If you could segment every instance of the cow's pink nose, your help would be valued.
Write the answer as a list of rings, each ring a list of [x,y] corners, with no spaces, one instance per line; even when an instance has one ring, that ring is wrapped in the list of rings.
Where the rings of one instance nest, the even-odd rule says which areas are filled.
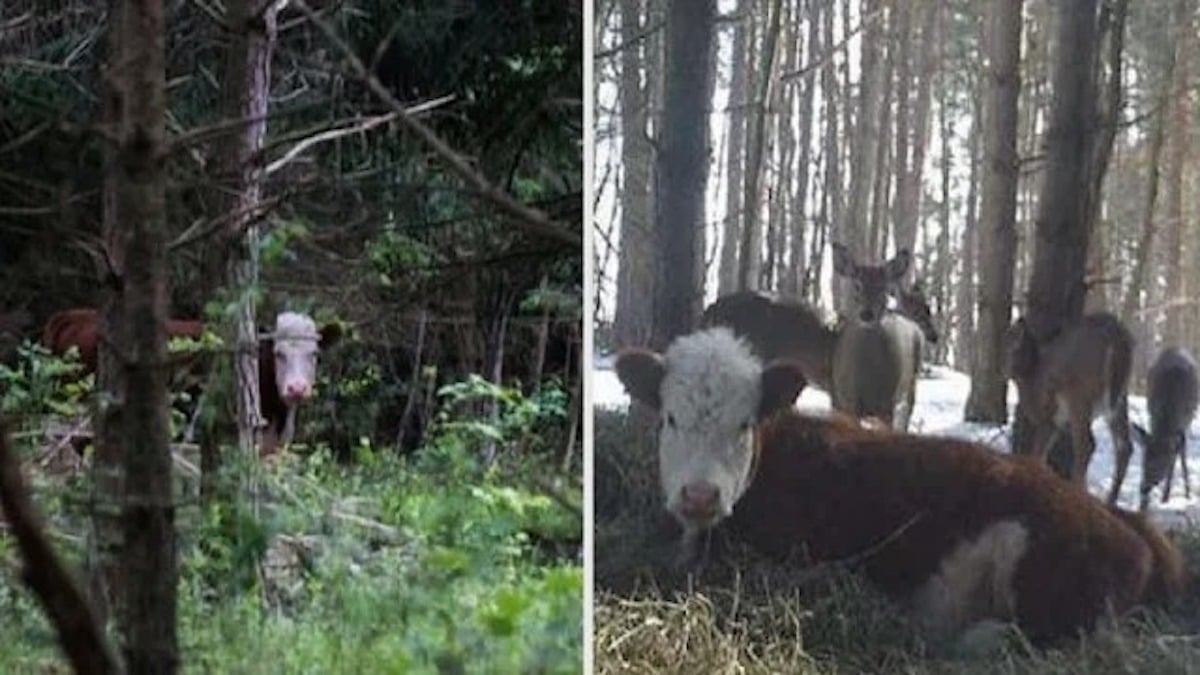
[[[719,491],[717,487],[707,482],[698,482],[684,485],[681,489],[680,500],[681,514],[690,519],[701,520],[710,520],[716,516],[719,502]]]
[[[285,385],[285,397],[289,399],[304,399],[310,397],[311,389],[307,383],[301,382],[292,382]]]

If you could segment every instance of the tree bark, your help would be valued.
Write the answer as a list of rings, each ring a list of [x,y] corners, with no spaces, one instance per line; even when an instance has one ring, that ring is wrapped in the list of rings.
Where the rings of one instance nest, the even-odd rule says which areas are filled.
[[[738,248],[741,240],[742,200],[744,187],[743,168],[746,127],[747,73],[749,67],[748,32],[747,24],[751,19],[746,11],[748,4],[752,4],[752,0],[738,0],[734,12],[739,18],[734,25],[732,46],[729,104],[728,141],[726,151],[726,194],[724,227],[718,272],[718,295],[724,295],[737,291],[738,267]]]
[[[622,173],[620,237],[614,329],[615,346],[619,348],[647,344],[653,322],[651,302],[653,298],[654,264],[652,253],[651,169],[653,165],[653,151],[648,134],[648,93],[641,83],[643,68],[648,51],[643,51],[640,38],[642,31],[640,0],[620,0],[621,40],[625,46],[620,59],[621,66],[620,95]]]
[[[1160,74],[1159,89],[1156,99],[1147,169],[1146,193],[1140,220],[1139,235],[1134,255],[1134,265],[1128,279],[1128,284],[1121,308],[1121,320],[1129,325],[1141,302],[1142,294],[1147,288],[1146,274],[1153,255],[1153,243],[1156,229],[1154,218],[1159,190],[1161,157],[1165,140],[1167,121],[1170,110],[1171,90],[1174,83],[1175,57],[1174,45],[1169,40],[1164,47],[1166,54],[1166,69]]]
[[[655,247],[658,267],[654,309],[656,319],[653,346],[661,350],[676,336],[689,332],[695,324],[699,297],[696,287],[699,234],[704,225],[704,210],[708,165],[708,113],[713,85],[711,57],[714,37],[715,0],[672,0],[669,5],[666,26],[667,45],[664,107],[660,151],[657,160],[658,186],[656,202]]]
[[[271,77],[271,56],[275,42],[277,3],[263,3],[254,16],[251,9],[261,5],[247,0],[234,0],[228,4],[228,25],[233,26],[223,96],[227,117],[244,122],[223,140],[224,173],[231,181],[224,212],[228,223],[222,234],[226,285],[235,293],[237,308],[229,342],[234,346],[235,398],[240,452],[251,454],[260,446],[263,424],[260,407],[257,323],[253,290],[258,284],[258,248],[263,182],[261,160],[267,126]]]
[[[745,191],[743,197],[743,221],[739,251],[738,288],[743,290],[758,288],[762,264],[761,182],[763,171],[763,160],[766,144],[766,119],[767,105],[775,78],[774,68],[782,11],[782,0],[772,0],[767,30],[765,34],[749,125],[747,151]]]
[[[921,51],[916,76],[918,81],[914,105],[915,109],[911,131],[911,157],[902,163],[897,158],[896,221],[894,232],[897,250],[903,249],[914,250],[921,206],[923,173],[931,120],[931,84],[935,74],[934,64],[935,46],[941,42],[941,36],[936,34],[937,20],[941,3],[931,0],[925,0],[924,12],[921,33]]]
[[[882,71],[879,52],[883,33],[882,0],[866,0],[863,20],[867,22],[862,38],[860,59],[861,67],[856,123],[851,143],[850,189],[844,215],[838,226],[835,238],[848,246],[850,253],[858,259],[862,259],[865,252],[871,190],[874,184],[874,165],[878,143],[880,108],[879,94]],[[834,285],[834,301],[839,312],[843,310],[844,299],[849,296],[844,290],[848,281],[835,274]]]
[[[807,222],[808,198],[812,157],[813,107],[816,77],[816,72],[808,72],[797,85],[803,87],[798,95],[799,100],[798,121],[800,129],[799,146],[799,157],[796,163],[795,188],[791,202],[791,243],[789,253],[788,274],[783,285],[784,291],[796,298],[803,297],[806,274],[806,261],[805,234]],[[817,48],[820,38],[820,4],[815,0],[810,0],[808,4],[808,20],[807,63],[815,63],[820,56]],[[795,62],[800,62],[798,47]]]
[[[163,162],[167,152],[165,121],[167,109],[165,69],[166,28],[162,0],[133,0],[121,4],[119,13],[110,19],[120,34],[120,67],[115,74],[120,92],[115,214],[121,220],[111,225],[124,260],[137,262],[126,266],[120,278],[124,313],[115,346],[126,380],[121,421],[124,472],[122,575],[122,652],[129,672],[175,672],[180,667],[176,629],[176,589],[178,578],[174,523],[166,368],[167,356],[168,273],[166,254],[166,186]]]
[[[982,262],[978,305],[979,339],[971,368],[971,388],[965,408],[965,420],[1002,423],[1007,419],[1004,335],[1008,328],[1013,296],[1013,278],[1016,249],[1015,221],[1018,160],[1016,148],[1018,101],[1020,88],[1021,2],[1010,0],[991,0],[986,11],[985,48],[990,66],[986,72],[984,158],[984,170],[980,220],[981,234],[980,247]]]
[[[1174,345],[1184,344],[1184,311],[1173,304],[1185,299],[1182,271],[1183,250],[1184,246],[1183,233],[1184,214],[1183,209],[1184,176],[1189,148],[1190,112],[1186,93],[1190,84],[1190,61],[1195,37],[1189,2],[1176,0],[1173,25],[1179,27],[1176,45],[1174,86],[1170,106],[1172,114],[1171,145],[1167,186],[1165,259],[1166,277],[1167,322],[1164,343]]]
[[[1091,224],[1086,221],[1086,199],[1088,187],[1088,166],[1079,158],[1089,158],[1094,150],[1097,134],[1093,57],[1096,49],[1097,0],[1066,0],[1058,5],[1055,64],[1053,69],[1051,112],[1046,142],[1047,152],[1046,172],[1041,187],[1036,225],[1034,263],[1030,281],[1027,318],[1031,332],[1039,342],[1049,339],[1063,325],[1082,316],[1085,295],[1084,278]]]

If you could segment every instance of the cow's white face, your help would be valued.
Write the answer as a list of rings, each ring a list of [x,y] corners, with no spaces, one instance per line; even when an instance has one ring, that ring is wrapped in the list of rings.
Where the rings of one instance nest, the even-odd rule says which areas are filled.
[[[318,355],[321,345],[321,335],[317,330],[315,323],[309,316],[285,311],[277,317],[274,335],[274,353],[276,386],[282,399],[290,407],[310,398],[313,393]]]
[[[754,435],[756,423],[781,408],[790,406],[804,384],[797,364],[777,363],[765,368],[742,341],[724,327],[702,331],[677,339],[663,355],[637,350],[624,352],[617,360],[617,373],[632,397],[659,409],[659,441],[660,479],[668,508],[689,530],[711,526],[731,514],[734,505],[749,485],[756,452]]]

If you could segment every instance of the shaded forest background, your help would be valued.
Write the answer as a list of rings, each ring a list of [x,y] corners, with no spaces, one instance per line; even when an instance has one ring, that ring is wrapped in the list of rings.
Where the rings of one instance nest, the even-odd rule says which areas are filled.
[[[996,81],[1013,85],[1016,98],[1013,315],[1023,315],[1034,264],[1037,212],[1045,176],[1059,5],[1047,0],[1001,3],[955,1],[725,0],[715,5],[708,113],[708,178],[694,258],[699,270],[688,310],[693,317],[717,296],[744,288],[779,291],[836,311],[844,296],[833,284],[828,243],[845,241],[865,259],[881,260],[901,247],[915,251],[914,280],[924,282],[943,338],[926,356],[967,372],[980,337],[980,285],[985,266],[1004,254],[988,243],[985,229],[997,227],[997,212],[984,212],[987,168],[1005,159],[987,155],[985,140],[995,131],[984,102]],[[1105,0],[1091,4],[1097,38],[1093,53],[1094,118],[1098,155],[1086,161],[1102,191],[1096,202],[1086,266],[1087,310],[1108,308],[1135,331],[1135,390],[1159,344],[1196,346],[1200,327],[1200,237],[1200,166],[1197,162],[1197,4],[1188,0],[1129,2]],[[663,265],[649,245],[663,221],[656,165],[663,160],[665,80],[669,49],[664,34],[673,4],[651,0],[597,2],[596,272],[598,349],[647,344],[664,312],[652,306]],[[1020,65],[1011,75],[998,71],[998,42],[1008,39],[999,13],[1016,16]]]

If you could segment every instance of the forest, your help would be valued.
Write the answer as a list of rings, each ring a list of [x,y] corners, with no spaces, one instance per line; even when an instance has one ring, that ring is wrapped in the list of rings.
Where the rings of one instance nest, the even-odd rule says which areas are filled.
[[[1194,635],[1200,610],[1194,584],[1123,615],[1104,631],[1042,649],[1034,635],[1007,634],[997,656],[969,661],[933,648],[903,608],[857,572],[900,583],[871,560],[906,535],[906,522],[877,545],[809,564],[764,553],[766,535],[734,507],[730,525],[700,536],[702,567],[680,566],[677,554],[725,495],[709,483],[687,483],[673,496],[668,440],[684,422],[678,407],[707,396],[698,354],[748,353],[762,371],[763,401],[788,371],[801,376],[800,411],[831,417],[831,446],[891,451],[971,446],[965,453],[1002,468],[1025,467],[1050,487],[1047,468],[1083,486],[1072,503],[1136,525],[1160,563],[1178,552],[1188,578],[1200,568],[1198,509],[1185,468],[1198,440],[1195,354],[1200,342],[1200,164],[1197,153],[1200,5],[1192,0],[699,0],[596,0],[593,37],[595,149],[591,265],[594,332],[595,672],[1191,672],[1200,666]],[[814,486],[831,501],[789,493],[761,499],[794,516],[805,508],[850,523],[873,498],[869,459],[842,487]],[[785,423],[760,422],[742,491],[749,502],[758,483],[787,484],[764,472],[766,444]],[[929,484],[954,495],[975,474],[950,464]],[[735,415],[737,384],[728,376],[713,400]],[[1068,584],[1107,564],[1098,546]],[[909,497],[931,509],[952,508],[939,496]],[[690,412],[712,426],[723,413],[701,407]],[[1028,528],[1038,507],[1012,506]],[[719,431],[705,425],[691,437],[699,445]],[[713,327],[726,327],[742,345],[724,343]],[[907,489],[884,482],[880,494]]]
[[[583,650],[583,6],[568,2],[210,2],[19,0],[0,6],[0,536],[0,672],[443,672],[579,672]]]

